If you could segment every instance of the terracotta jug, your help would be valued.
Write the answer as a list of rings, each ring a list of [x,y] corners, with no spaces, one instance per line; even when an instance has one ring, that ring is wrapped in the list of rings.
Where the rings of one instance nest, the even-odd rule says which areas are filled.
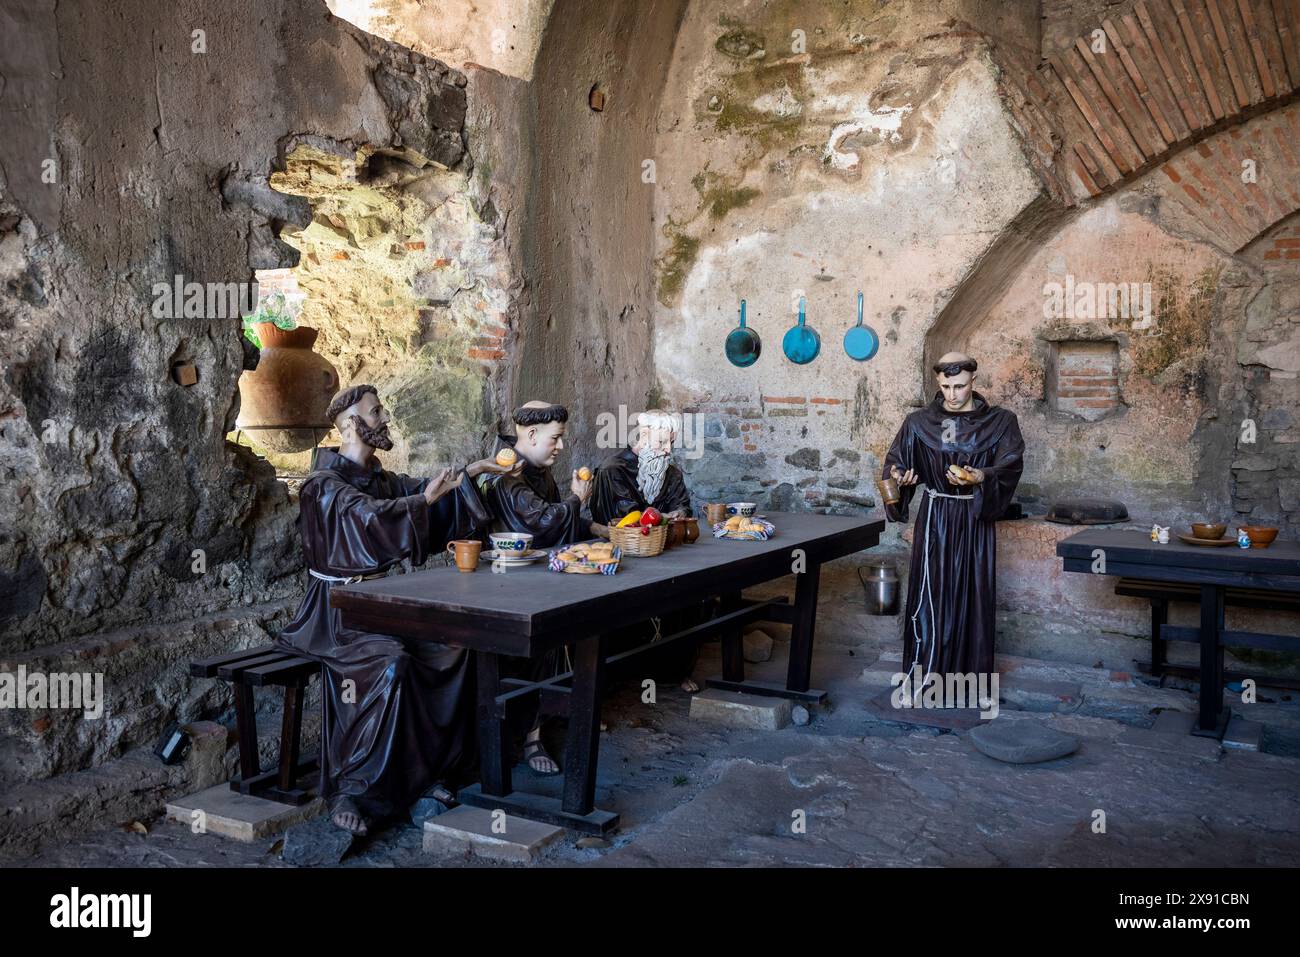
[[[271,322],[262,322],[253,327],[262,344],[259,362],[255,370],[242,372],[239,380],[240,408],[236,426],[249,432],[254,442],[269,451],[282,453],[303,451],[316,445],[323,431],[332,426],[325,418],[329,402],[340,386],[337,372],[329,361],[312,350],[319,331],[306,325],[285,331]]]

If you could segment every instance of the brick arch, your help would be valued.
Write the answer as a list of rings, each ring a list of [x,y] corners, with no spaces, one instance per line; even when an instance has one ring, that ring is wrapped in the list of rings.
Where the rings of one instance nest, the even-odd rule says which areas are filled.
[[[1245,125],[1228,129],[1180,152],[1161,166],[1158,180],[1161,191],[1186,206],[1223,250],[1238,253],[1268,230],[1300,209],[1300,102],[1249,120]]]
[[[1136,0],[1126,12],[1106,19],[1077,39],[1071,47],[1049,56],[1035,70],[1013,55],[999,54],[1005,100],[1024,138],[1028,157],[1054,197],[1069,207],[1127,183],[1192,145],[1294,98],[1300,85],[1300,3],[1295,0]]]

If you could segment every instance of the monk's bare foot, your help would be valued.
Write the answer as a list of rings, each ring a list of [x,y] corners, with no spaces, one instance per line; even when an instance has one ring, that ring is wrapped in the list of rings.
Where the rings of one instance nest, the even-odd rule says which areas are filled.
[[[531,770],[541,775],[553,775],[559,773],[559,766],[546,752],[540,740],[540,729],[536,729],[528,734],[525,744],[524,757]]]
[[[689,693],[695,693],[699,691],[701,687],[689,676],[681,680],[680,686],[683,691]]]
[[[350,798],[344,798],[336,804],[331,816],[332,823],[355,836],[365,836],[368,831],[368,825],[366,820],[361,814],[355,802]]]

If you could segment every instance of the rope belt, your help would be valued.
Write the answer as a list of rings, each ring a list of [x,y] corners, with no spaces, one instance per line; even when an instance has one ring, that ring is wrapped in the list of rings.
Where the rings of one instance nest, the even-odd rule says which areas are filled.
[[[925,603],[929,610],[930,633],[928,662],[923,673],[923,677],[933,670],[933,661],[938,638],[934,634],[934,616],[932,594],[929,578],[930,560],[931,515],[934,498],[973,500],[974,494],[962,495],[939,492],[927,487],[925,543],[923,547],[924,567],[921,587]],[[920,663],[921,649],[925,637],[924,630],[918,636],[917,619],[922,609],[921,600],[918,599],[917,608],[911,617],[914,635],[917,639],[914,643],[914,659],[908,670],[906,680],[910,681],[913,669]]]
[[[361,574],[349,577],[344,577],[327,575],[310,568],[308,568],[309,575],[323,581],[339,584],[350,584],[385,577],[387,577],[387,573]]]

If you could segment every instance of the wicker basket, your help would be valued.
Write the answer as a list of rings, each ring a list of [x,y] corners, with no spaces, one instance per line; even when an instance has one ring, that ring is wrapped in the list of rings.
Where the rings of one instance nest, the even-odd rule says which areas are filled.
[[[610,527],[610,541],[620,548],[624,556],[649,557],[658,555],[664,552],[668,530],[667,525],[651,526],[648,536],[642,534],[642,527],[632,526],[622,528]]]

